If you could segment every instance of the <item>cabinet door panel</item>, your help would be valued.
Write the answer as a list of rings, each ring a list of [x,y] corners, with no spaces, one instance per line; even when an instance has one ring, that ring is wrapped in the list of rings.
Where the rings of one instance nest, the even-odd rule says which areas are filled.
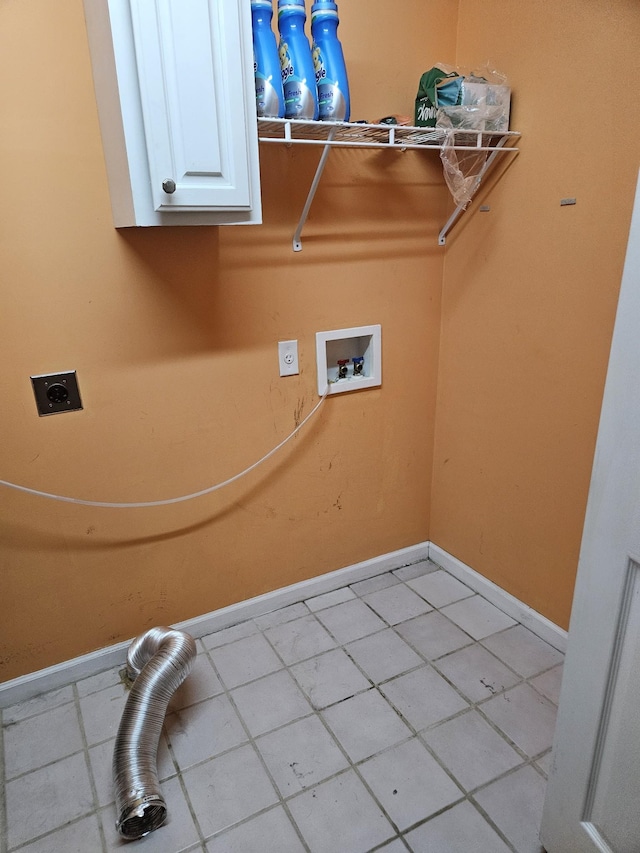
[[[238,210],[251,208],[251,190],[247,149],[243,77],[240,70],[244,61],[240,33],[240,0],[130,0],[145,133],[151,178],[153,202],[156,211],[217,209]],[[162,188],[166,180],[175,182],[175,192],[169,193]]]

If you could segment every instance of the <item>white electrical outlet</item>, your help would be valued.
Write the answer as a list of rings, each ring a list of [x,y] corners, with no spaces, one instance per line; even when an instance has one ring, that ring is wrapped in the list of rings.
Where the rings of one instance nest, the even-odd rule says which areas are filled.
[[[282,341],[278,342],[278,349],[280,376],[295,375],[299,373],[298,358],[298,344],[297,340],[291,340],[287,341]]]

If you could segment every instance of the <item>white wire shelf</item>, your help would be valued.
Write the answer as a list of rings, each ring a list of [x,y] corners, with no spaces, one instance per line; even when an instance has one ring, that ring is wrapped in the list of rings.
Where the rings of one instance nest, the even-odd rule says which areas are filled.
[[[347,147],[363,147],[408,149],[441,148],[449,132],[454,135],[455,148],[474,150],[493,150],[501,140],[514,140],[521,135],[516,132],[497,132],[458,130],[448,131],[442,128],[395,125],[334,122],[291,119],[267,119],[259,118],[258,122],[259,140],[266,143],[275,142],[329,145]]]
[[[486,152],[488,157],[480,177],[484,177],[498,154],[518,152],[513,144],[520,136],[520,132],[510,131],[502,132],[377,124],[318,121],[294,119],[258,118],[258,139],[262,143],[321,145],[324,149],[297,228],[293,240],[293,251],[302,251],[301,234],[329,152],[332,147],[366,148],[408,150],[441,150],[445,142],[452,144],[456,151]],[[446,241],[446,235],[464,208],[458,205],[439,234],[438,243],[443,246]]]

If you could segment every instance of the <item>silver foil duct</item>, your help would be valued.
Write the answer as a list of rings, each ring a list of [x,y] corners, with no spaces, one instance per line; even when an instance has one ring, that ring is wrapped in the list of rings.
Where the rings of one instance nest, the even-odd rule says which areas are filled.
[[[189,634],[167,627],[156,627],[137,637],[130,645],[127,656],[127,674],[134,682],[121,719],[114,750],[113,765],[116,799],[117,831],[127,839],[137,839],[160,827],[166,819],[167,807],[161,792],[157,774],[157,754],[160,736],[168,704],[173,694],[190,672],[196,655],[195,641]]]

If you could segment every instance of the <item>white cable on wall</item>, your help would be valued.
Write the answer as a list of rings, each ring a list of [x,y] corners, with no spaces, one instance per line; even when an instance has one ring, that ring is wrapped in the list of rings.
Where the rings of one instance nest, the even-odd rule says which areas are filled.
[[[319,401],[311,411],[289,435],[275,447],[260,459],[239,473],[224,481],[193,493],[173,498],[153,501],[133,502],[109,502],[86,500],[58,495],[34,489],[0,479],[0,485],[33,495],[58,501],[89,506],[107,508],[145,508],[161,506],[178,503],[194,499],[209,494],[234,482],[249,473],[271,457],[296,435],[317,411],[325,400],[329,391],[329,384],[325,390]]]

